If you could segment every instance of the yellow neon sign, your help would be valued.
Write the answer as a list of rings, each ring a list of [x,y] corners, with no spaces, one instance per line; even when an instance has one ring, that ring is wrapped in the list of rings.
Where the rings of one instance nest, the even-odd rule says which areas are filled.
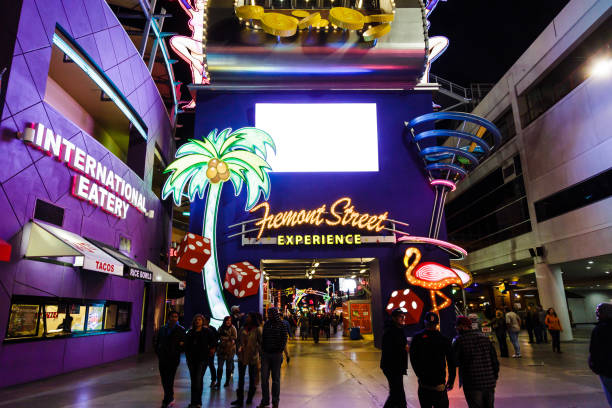
[[[268,202],[263,202],[250,210],[251,213],[263,208],[264,212],[263,218],[254,224],[259,227],[258,239],[260,239],[265,231],[287,227],[293,227],[303,225],[308,225],[319,226],[324,223],[330,226],[349,226],[363,230],[380,232],[384,228],[383,223],[388,218],[388,211],[378,215],[371,215],[367,213],[359,213],[352,204],[351,198],[347,197],[342,197],[334,202],[330,207],[328,214],[325,203],[316,209],[310,210],[301,209],[296,211],[292,210],[281,212],[274,214],[270,213],[270,206]]]
[[[277,245],[282,246],[311,245],[362,245],[361,235],[357,234],[327,234],[323,235],[277,235]]]

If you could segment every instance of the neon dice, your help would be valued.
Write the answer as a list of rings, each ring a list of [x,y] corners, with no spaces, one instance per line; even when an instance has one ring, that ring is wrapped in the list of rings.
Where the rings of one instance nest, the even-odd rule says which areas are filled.
[[[191,233],[187,233],[180,244],[177,253],[176,266],[188,270],[199,273],[201,273],[206,263],[211,255],[211,243],[210,239]]]
[[[242,298],[254,295],[258,292],[261,278],[261,272],[251,264],[248,261],[232,264],[227,269],[223,286],[229,293],[238,298]]]
[[[423,311],[424,303],[411,289],[404,289],[402,290],[397,290],[393,291],[389,299],[386,309],[387,313],[391,314],[392,311],[396,308],[402,309],[406,314],[405,324],[415,324],[419,322]]]

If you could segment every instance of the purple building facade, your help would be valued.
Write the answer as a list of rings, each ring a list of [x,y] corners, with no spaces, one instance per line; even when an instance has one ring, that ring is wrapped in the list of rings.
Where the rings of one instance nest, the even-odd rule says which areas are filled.
[[[150,332],[142,340],[141,323],[146,285],[144,281],[67,266],[23,258],[22,238],[24,227],[33,219],[37,202],[41,201],[63,209],[62,229],[119,249],[121,241],[131,242],[125,254],[140,264],[158,263],[170,235],[170,214],[151,189],[155,149],[166,159],[173,153],[172,125],[157,88],[144,62],[114,14],[103,0],[25,0],[8,3],[0,19],[3,28],[0,61],[7,69],[2,77],[0,99],[0,151],[4,154],[0,171],[0,238],[13,246],[10,262],[0,262],[0,387],[25,382],[123,358],[136,354],[141,343],[150,343]],[[59,30],[67,35],[127,100],[146,127],[146,139],[140,134],[141,142],[133,148],[131,139],[127,160],[120,159],[95,138],[44,100],[53,51],[53,36]],[[121,331],[101,331],[92,335],[71,335],[14,342],[7,338],[12,303],[16,296],[80,299],[108,302],[115,301],[129,307],[129,324]],[[71,192],[77,171],[26,143],[17,136],[31,124],[40,124],[71,143],[128,183],[144,197],[149,217],[130,205],[125,218],[119,218],[106,212],[100,207],[74,197]]]

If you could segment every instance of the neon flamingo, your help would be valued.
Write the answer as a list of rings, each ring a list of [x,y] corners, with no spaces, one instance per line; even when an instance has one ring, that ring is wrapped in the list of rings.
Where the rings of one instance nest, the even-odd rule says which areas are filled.
[[[409,284],[429,289],[432,303],[432,311],[436,313],[445,308],[451,305],[451,299],[440,290],[452,284],[463,287],[466,282],[463,282],[459,275],[452,269],[433,262],[426,262],[419,264],[421,257],[420,251],[417,248],[411,247],[406,250],[404,258],[404,264],[406,268],[405,276]],[[443,298],[444,302],[438,306],[436,296]]]
[[[178,2],[190,19],[188,24],[192,32],[191,37],[177,35],[170,38],[170,46],[179,56],[182,59],[189,64],[192,74],[192,84],[207,84],[211,81],[207,78],[206,69],[205,56],[203,48],[203,41],[205,37],[204,28],[206,16],[207,0],[181,0]],[[195,99],[192,100],[182,108],[185,109],[191,109],[195,108]]]

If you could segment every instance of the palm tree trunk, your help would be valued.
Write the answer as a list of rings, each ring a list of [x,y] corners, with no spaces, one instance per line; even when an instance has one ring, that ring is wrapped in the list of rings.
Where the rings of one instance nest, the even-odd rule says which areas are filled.
[[[209,238],[211,243],[211,256],[205,265],[202,275],[203,282],[209,307],[212,315],[211,324],[218,328],[221,325],[223,318],[229,315],[229,313],[223,293],[223,289],[219,271],[217,258],[216,225],[219,202],[223,183],[210,183],[207,196],[203,223],[202,236]]]

